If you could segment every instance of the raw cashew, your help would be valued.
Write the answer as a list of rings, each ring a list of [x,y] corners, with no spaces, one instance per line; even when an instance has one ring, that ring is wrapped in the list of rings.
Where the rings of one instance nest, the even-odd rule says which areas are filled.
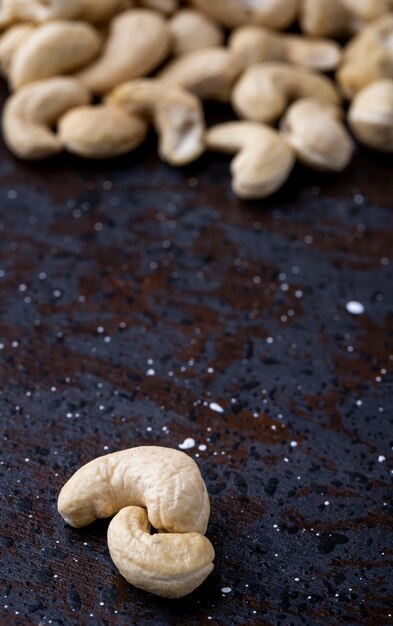
[[[115,108],[104,105],[96,106],[79,106],[68,111],[60,120],[58,126],[58,132],[61,143],[69,152],[86,158],[95,159],[111,158],[126,153],[140,145],[146,137],[148,126],[144,120],[134,115],[130,116]]]
[[[312,97],[317,94],[319,98],[333,104],[338,104],[340,99],[333,82],[329,78],[320,75],[308,69],[281,63],[273,63],[257,64],[246,70],[234,87],[231,99],[233,107],[239,116],[249,120],[267,123],[274,123],[281,115],[291,102],[302,97]]]
[[[109,96],[108,103],[120,107],[127,113],[144,115],[152,118],[160,138],[159,147],[159,153],[162,159],[173,165],[183,165],[192,161],[199,157],[204,150],[203,136],[204,132],[204,120],[202,107],[198,98],[181,88],[163,85],[158,79],[140,79],[119,85]]]
[[[232,32],[229,42],[230,47],[245,68],[252,64],[271,61],[284,61],[323,71],[328,71],[336,68],[341,58],[341,50],[339,45],[333,40],[309,38],[303,36],[282,34],[259,26],[241,26]]]
[[[168,598],[178,598],[190,593],[203,582],[213,569],[214,550],[209,540],[204,536],[196,532],[150,534],[151,528],[145,509],[139,507],[131,506],[122,509],[112,520],[108,529],[108,545],[111,557],[114,563],[126,580],[135,586],[149,592]]]
[[[390,12],[393,7],[393,0],[302,0],[301,7],[300,22],[303,32],[316,36],[345,37],[360,31],[368,22]]]
[[[102,55],[98,60],[75,76],[92,91],[98,94],[105,93],[121,83],[147,74],[163,60],[169,52],[171,41],[169,30],[164,19],[158,14],[152,11],[139,9],[122,12],[112,20],[108,39]]]
[[[101,46],[101,39],[93,27],[83,22],[59,21],[52,21],[37,27],[16,50],[12,60],[9,75],[9,81],[13,90],[33,81],[60,75],[76,69],[92,60],[97,54]]]
[[[306,98],[297,101],[289,107],[281,123],[281,132],[293,149],[298,159],[311,168],[321,171],[341,171],[349,164],[353,151],[353,143],[342,121],[343,113],[339,108],[321,100],[310,98]]]
[[[242,198],[248,199],[265,197],[273,193],[281,187],[288,177],[293,167],[295,159],[291,149],[277,131],[267,126],[252,122],[237,121],[220,124],[209,129],[206,134],[206,145],[209,149],[237,155],[231,162],[232,186],[235,194]]]
[[[174,449],[152,446],[144,446],[129,449],[100,457],[90,462],[78,470],[63,487],[58,498],[58,511],[68,524],[77,528],[88,525],[96,519],[110,517],[126,506],[142,506],[147,509],[149,521],[156,530],[163,530],[174,533],[198,532],[205,535],[210,512],[209,497],[197,464],[183,452]]]
[[[183,87],[203,99],[210,99],[228,102],[233,84],[241,71],[240,63],[228,48],[220,47],[198,49],[178,57],[165,66],[163,70],[157,75],[159,79],[170,85]]]
[[[344,50],[342,63],[337,72],[337,79],[345,95],[350,99],[361,89],[374,81],[386,78],[393,78],[393,15],[387,15],[373,22],[358,35],[352,39]]]
[[[116,13],[134,6],[133,0],[80,0],[81,8],[77,18],[96,24],[101,24],[112,18]]]
[[[56,19],[71,19],[77,17],[79,13],[81,4],[81,0],[2,0],[1,6],[1,10],[11,15],[13,21],[24,21],[41,22]]]
[[[387,152],[393,152],[393,80],[389,79],[385,79],[371,84],[366,87],[357,93],[351,104],[348,115],[348,120],[351,128],[356,138],[362,143],[368,147],[377,150]]]
[[[230,28],[249,23],[258,24],[272,28],[279,29],[284,29],[291,25],[296,18],[298,11],[299,0],[192,0],[192,4],[202,12],[226,26]]]
[[[139,0],[139,2],[142,6],[161,12],[165,14],[171,14],[175,12],[178,7],[178,0]]]
[[[55,133],[51,130],[61,115],[71,108],[89,102],[90,97],[86,88],[75,80],[71,78],[60,77],[34,82],[23,87],[12,95],[4,106],[2,122],[3,138],[9,149],[20,158],[35,160],[51,156],[62,150],[61,142]]]
[[[17,24],[5,31],[0,38],[0,71],[3,76],[7,77],[9,73],[12,61],[18,48],[25,42],[34,30],[34,26],[30,24]]]
[[[224,39],[224,34],[222,28],[214,21],[202,13],[192,9],[184,9],[177,12],[168,23],[173,39],[173,53],[176,55],[187,53],[197,49],[223,45]]]

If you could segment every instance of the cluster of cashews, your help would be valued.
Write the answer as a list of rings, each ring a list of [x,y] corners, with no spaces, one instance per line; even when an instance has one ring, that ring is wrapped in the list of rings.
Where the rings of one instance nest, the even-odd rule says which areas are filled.
[[[109,552],[114,563],[125,579],[133,585],[151,593],[169,598],[179,598],[190,593],[204,581],[214,568],[213,562],[215,555],[212,543],[205,537],[210,513],[209,497],[197,464],[183,452],[171,448],[144,446],[129,449],[97,458],[80,468],[63,487],[58,497],[58,511],[65,521],[74,528],[81,528],[100,518],[114,517],[109,524],[107,537]],[[158,533],[151,534],[152,526]]]
[[[233,190],[241,198],[262,198],[282,187],[297,160],[315,170],[340,171],[349,164],[355,146],[344,122],[343,101],[349,101],[348,124],[355,138],[373,150],[392,151],[393,117],[393,0],[223,0],[36,0],[0,0],[0,69],[12,93],[5,106],[2,118],[3,137],[11,152],[23,159],[45,159],[65,149],[83,158],[97,159],[116,157],[137,148],[146,138],[150,125],[157,131],[160,158],[173,166],[183,166],[198,158],[207,148],[235,155],[231,165]],[[209,99],[230,104],[239,119],[206,130],[203,103]],[[280,33],[297,20],[303,34]],[[344,47],[332,38],[352,37]],[[335,72],[335,81],[322,73]]]

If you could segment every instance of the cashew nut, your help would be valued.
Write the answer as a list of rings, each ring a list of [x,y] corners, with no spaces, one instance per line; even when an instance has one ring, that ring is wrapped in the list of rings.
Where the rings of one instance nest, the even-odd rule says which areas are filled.
[[[118,109],[104,105],[97,106],[81,106],[71,109],[59,120],[58,133],[62,145],[70,152],[86,158],[95,159],[111,158],[128,152],[140,145],[146,137],[148,126],[144,120],[134,115],[127,115]]]
[[[4,32],[0,38],[0,70],[3,76],[7,77],[9,73],[12,61],[18,48],[25,42],[34,30],[34,26],[30,24],[18,24],[11,27]]]
[[[362,143],[370,148],[381,151],[389,152],[393,152],[393,80],[385,79],[371,84],[366,87],[357,93],[351,104],[348,115],[349,124],[356,138]]]
[[[336,68],[341,58],[341,48],[336,42],[326,39],[318,39],[295,35],[284,35],[259,26],[241,26],[232,32],[229,41],[230,47],[239,59],[244,67],[257,63],[272,61],[284,61],[323,71],[328,71]]]
[[[112,18],[116,13],[134,6],[133,0],[80,0],[81,4],[80,14],[78,14],[78,18],[96,24],[101,24]]]
[[[177,57],[171,62],[158,74],[158,78],[169,85],[182,87],[203,99],[210,99],[224,101],[228,101],[233,84],[241,71],[240,63],[228,48],[220,47],[199,49]]]
[[[337,72],[337,79],[345,95],[350,99],[361,89],[374,81],[386,78],[393,78],[393,15],[387,15],[368,25],[361,33],[351,40],[344,50],[342,63]]]
[[[152,11],[139,9],[122,12],[111,21],[109,37],[101,57],[90,66],[77,74],[77,78],[92,91],[99,94],[105,93],[121,83],[147,74],[165,58],[169,51],[171,42],[169,30],[164,19],[158,14]]]
[[[222,28],[215,22],[201,12],[191,9],[184,9],[177,12],[168,23],[173,39],[173,53],[176,55],[184,54],[197,49],[223,45],[224,35]]]
[[[1,10],[9,14],[12,21],[24,21],[41,22],[56,19],[71,19],[77,17],[80,10],[81,0],[2,0],[1,6]]]
[[[129,506],[121,510],[112,520],[108,529],[108,545],[111,557],[114,563],[126,580],[135,586],[149,592],[168,598],[178,598],[190,593],[203,582],[213,569],[214,550],[209,540],[204,536],[196,532],[150,534],[151,528],[145,509],[135,506]]]
[[[90,61],[98,52],[101,46],[101,39],[93,27],[83,22],[59,21],[52,21],[39,26],[27,37],[26,41],[18,46],[12,59],[9,74],[9,81],[13,90],[33,81],[60,75],[76,69]]]
[[[192,0],[192,4],[201,11],[229,28],[235,27],[244,24],[253,23],[277,29],[284,29],[291,25],[296,18],[298,11],[299,0]]]
[[[175,12],[178,7],[178,0],[139,0],[139,2],[142,6],[161,12],[165,14],[171,14]]]
[[[311,168],[321,171],[341,171],[349,164],[353,151],[353,143],[342,121],[342,111],[337,107],[321,100],[310,98],[306,98],[297,101],[290,106],[281,122],[281,132],[293,149],[298,159]]]
[[[210,512],[209,497],[197,464],[183,452],[174,449],[151,446],[144,446],[129,449],[100,457],[86,464],[75,473],[62,488],[58,500],[58,511],[69,525],[78,528],[88,525],[96,519],[110,517],[126,506],[142,506],[147,509],[149,521],[155,529],[175,533],[198,532],[205,535]]]
[[[333,82],[329,78],[320,75],[308,69],[283,63],[272,63],[256,64],[247,69],[236,84],[233,90],[231,100],[233,107],[239,116],[249,120],[267,123],[274,123],[281,115],[291,102],[302,97],[312,97],[317,94],[319,98],[333,104],[338,104],[340,99]]]
[[[89,103],[90,95],[85,87],[72,78],[59,77],[36,82],[26,85],[12,95],[7,101],[3,109],[2,127],[3,137],[6,144],[13,153],[22,159],[35,160],[45,158],[58,153],[62,150],[61,142],[52,129],[61,115],[69,109],[79,105]]]
[[[194,96],[183,89],[171,86],[167,87],[158,80],[152,79],[140,79],[119,85],[110,95],[107,101],[113,105],[118,106],[128,113],[143,115],[151,117],[159,135],[159,153],[162,159],[173,165],[183,165],[192,161],[199,157],[204,150],[203,134],[204,130],[204,123],[203,112],[200,101]]]
[[[237,121],[220,124],[209,129],[206,134],[206,145],[209,149],[237,155],[231,162],[232,186],[235,194],[242,198],[248,199],[265,197],[273,193],[281,187],[288,177],[293,167],[295,159],[291,149],[277,131],[267,126],[252,122],[241,122]]]
[[[392,10],[393,4],[392,0],[328,0],[302,0],[301,7],[300,23],[303,32],[311,35],[318,36],[344,37],[355,33],[361,30],[368,22],[388,13]]]

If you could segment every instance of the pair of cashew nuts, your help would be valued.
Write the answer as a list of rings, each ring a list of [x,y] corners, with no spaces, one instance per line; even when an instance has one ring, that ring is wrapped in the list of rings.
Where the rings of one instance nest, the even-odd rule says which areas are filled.
[[[349,164],[354,147],[344,123],[343,98],[351,101],[347,120],[354,135],[370,149],[393,151],[393,0],[267,0],[189,0],[191,7],[180,8],[176,0],[0,0],[0,23],[5,29],[0,39],[0,68],[13,93],[5,105],[2,119],[3,137],[10,150],[23,159],[45,159],[65,149],[84,158],[109,158],[124,154],[142,144],[151,124],[158,133],[160,158],[174,166],[189,164],[208,149],[236,155],[231,164],[233,190],[241,198],[261,198],[282,187],[297,160],[318,171],[340,171]],[[239,119],[206,130],[202,102],[206,100],[229,102]],[[297,18],[306,36],[276,32],[290,26]],[[356,34],[344,48],[325,36],[346,37]],[[336,71],[336,82],[321,73]],[[224,28],[233,29],[227,38]],[[97,104],[91,104],[96,97],[102,100]]]
[[[197,464],[184,453],[174,449],[150,446],[132,448],[97,458],[79,469],[62,488],[58,500],[58,511],[65,521],[74,528],[84,527],[97,519],[114,516],[109,525],[107,536],[109,550],[112,560],[125,579],[133,585],[146,591],[168,598],[179,598],[190,593],[203,582],[213,569],[214,551],[212,544],[205,536],[210,513],[209,497]],[[152,526],[157,532],[152,535]]]

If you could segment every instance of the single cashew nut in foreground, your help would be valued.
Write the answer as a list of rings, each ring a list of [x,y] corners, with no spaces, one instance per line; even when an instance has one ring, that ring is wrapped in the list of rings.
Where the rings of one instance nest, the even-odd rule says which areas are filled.
[[[106,101],[110,104],[119,107],[128,113],[144,115],[152,119],[160,138],[159,147],[159,153],[162,159],[173,165],[184,165],[198,158],[204,150],[203,136],[205,127],[202,107],[199,99],[181,88],[163,85],[158,79],[140,79],[119,85],[110,95]]]
[[[92,60],[100,50],[101,40],[97,32],[91,25],[81,22],[74,22],[61,20],[46,23],[36,28],[18,47],[12,59],[9,74],[9,80],[12,88],[16,89],[33,81],[60,75],[75,70]]]
[[[198,532],[150,534],[151,528],[145,509],[139,507],[131,506],[122,509],[112,520],[108,529],[108,545],[110,554],[114,563],[126,580],[135,586],[149,592],[168,598],[178,598],[190,593],[203,582],[213,569],[214,550],[209,540]]]
[[[31,83],[23,87],[12,95],[7,101],[3,109],[2,126],[3,137],[6,144],[11,151],[20,158],[34,160],[48,157],[58,153],[62,150],[62,145],[57,135],[52,130],[58,119],[69,109],[76,106],[89,103],[90,95],[85,87],[72,78],[59,77]]]
[[[299,100],[290,106],[281,122],[281,132],[292,148],[300,161],[313,169],[321,171],[342,171],[350,161],[353,151],[353,143],[342,121],[343,113],[338,107],[317,99],[307,98]]]
[[[237,155],[231,162],[232,186],[235,194],[242,198],[248,199],[265,197],[273,193],[281,187],[288,177],[293,167],[295,159],[291,149],[277,131],[267,126],[256,123],[239,121],[220,124],[209,129],[206,134],[206,145],[209,149]]]
[[[130,116],[115,108],[104,105],[96,106],[81,106],[71,109],[59,120],[58,133],[62,145],[70,152],[86,158],[95,159],[101,159],[110,158],[127,153],[142,143],[146,136],[148,128],[146,121],[134,115]]]
[[[158,78],[169,85],[182,87],[203,99],[208,99],[224,101],[228,101],[232,87],[242,68],[240,63],[228,48],[220,47],[213,47],[196,50],[180,56],[169,62],[159,74]]]
[[[298,11],[299,0],[192,0],[192,4],[202,12],[226,26],[230,28],[245,24],[258,24],[276,29],[285,29],[293,23],[297,15]]]
[[[110,22],[110,33],[103,52],[96,62],[79,73],[76,77],[94,93],[101,94],[110,90],[120,83],[145,75],[155,68],[166,56],[169,52],[171,41],[169,29],[164,19],[158,14],[152,11],[139,9],[122,12]]]
[[[24,21],[41,22],[56,19],[71,19],[77,17],[80,11],[81,0],[2,0],[1,9],[8,13],[12,16],[12,21]]]
[[[341,55],[340,46],[332,40],[324,39],[308,38],[304,36],[283,34],[255,25],[241,26],[232,32],[229,41],[230,47],[245,68],[252,64],[273,61],[282,61],[297,64],[321,71],[327,71],[335,69],[340,61]]]
[[[352,102],[349,110],[348,117],[349,124],[356,138],[362,143],[368,147],[377,150],[387,152],[393,152],[393,80],[385,79],[371,84],[366,87],[357,93]]]
[[[0,37],[0,68],[1,74],[6,78],[9,74],[12,61],[18,48],[25,42],[35,29],[34,25],[28,24],[17,24],[6,30]]]
[[[283,63],[276,63],[255,64],[246,70],[234,87],[231,99],[232,105],[240,117],[250,120],[266,123],[274,123],[281,115],[291,102],[302,97],[312,97],[317,94],[318,98],[334,104],[339,104],[340,99],[334,84],[329,78],[320,75],[308,69]]]
[[[393,78],[393,15],[387,15],[368,25],[361,33],[351,40],[344,50],[342,63],[337,72],[337,79],[345,95],[350,99],[361,89],[374,81],[386,78]]]
[[[192,9],[183,9],[179,11],[169,20],[168,25],[172,35],[173,43],[173,54],[178,55],[187,53],[197,49],[223,45],[224,40],[224,34],[222,28],[214,21],[202,13]]]

